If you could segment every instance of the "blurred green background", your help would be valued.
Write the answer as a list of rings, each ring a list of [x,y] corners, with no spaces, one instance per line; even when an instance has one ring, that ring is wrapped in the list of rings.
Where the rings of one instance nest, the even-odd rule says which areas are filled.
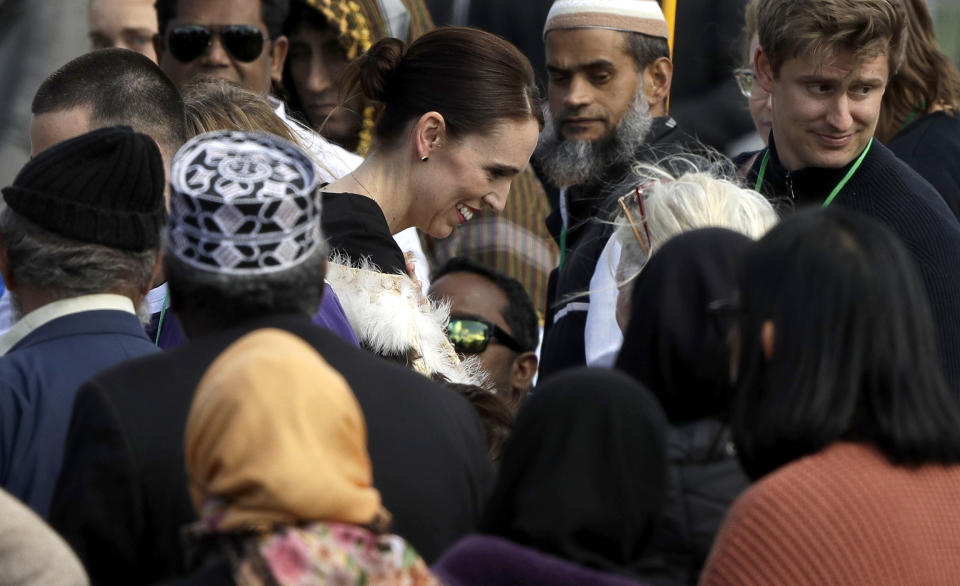
[[[942,51],[953,57],[955,62],[960,66],[960,0],[927,0],[933,18],[938,42]]]

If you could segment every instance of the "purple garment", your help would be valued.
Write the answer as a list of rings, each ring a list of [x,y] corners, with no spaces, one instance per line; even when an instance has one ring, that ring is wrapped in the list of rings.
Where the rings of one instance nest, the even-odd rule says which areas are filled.
[[[313,320],[315,324],[330,330],[346,341],[356,346],[360,345],[348,321],[337,296],[329,284],[325,284],[325,288],[320,308]],[[166,350],[180,345],[187,340],[174,311],[168,309],[164,315],[159,337],[157,335],[160,313],[153,314],[150,323],[146,329],[147,337],[160,348]]]
[[[178,346],[187,340],[177,317],[173,311],[169,309],[165,312],[160,312],[152,314],[150,323],[145,329],[148,338],[158,347],[163,350]],[[163,316],[163,321],[161,325],[160,321],[161,313]]]
[[[602,586],[636,586],[640,584],[628,578],[583,567],[565,560],[512,542],[503,538],[487,535],[472,535],[460,540],[443,555],[430,569],[449,586],[466,586],[496,584],[500,586],[581,586],[585,585]]]
[[[321,306],[317,314],[313,319],[313,323],[329,330],[335,333],[343,339],[355,346],[359,347],[359,343],[336,294],[330,285],[325,283],[325,289]]]

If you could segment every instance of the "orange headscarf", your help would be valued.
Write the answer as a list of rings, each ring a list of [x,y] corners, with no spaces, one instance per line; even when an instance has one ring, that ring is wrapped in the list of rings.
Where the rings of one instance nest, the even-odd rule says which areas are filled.
[[[223,530],[250,529],[264,532],[276,526],[315,521],[367,524],[385,519],[379,494],[372,484],[372,468],[366,446],[366,427],[359,405],[345,380],[311,347],[293,335],[273,328],[249,333],[226,349],[211,365],[200,382],[188,418],[186,430],[186,460],[192,501],[199,512],[208,500],[223,503],[214,525]]]

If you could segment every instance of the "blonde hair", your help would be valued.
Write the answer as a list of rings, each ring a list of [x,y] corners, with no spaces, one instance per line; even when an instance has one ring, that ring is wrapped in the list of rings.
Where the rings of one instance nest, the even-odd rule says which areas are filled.
[[[322,160],[318,160],[301,138],[275,111],[273,105],[262,95],[248,91],[229,81],[218,79],[200,79],[187,86],[183,96],[185,111],[187,135],[188,139],[200,134],[217,130],[260,131],[276,135],[289,141],[301,148],[321,170],[331,177],[335,176]],[[313,131],[301,125],[304,133],[313,133]],[[323,140],[320,136],[316,135],[317,140]]]
[[[639,164],[634,170],[639,177],[646,216],[645,227],[639,224],[639,206],[635,197],[627,198],[627,208],[644,241],[643,246],[622,210],[616,219],[617,228],[614,234],[622,248],[616,275],[620,285],[634,280],[651,255],[674,236],[699,228],[722,227],[741,233],[756,241],[778,222],[778,216],[770,202],[758,192],[742,187],[724,170],[714,165],[707,169],[697,161],[677,157],[663,162],[659,165]],[[644,246],[649,249],[649,254],[643,251]],[[648,231],[649,243],[645,240]]]
[[[276,135],[300,146],[301,142],[296,135],[276,113],[268,100],[262,96],[244,89],[230,82],[219,79],[202,79],[191,84],[185,89],[184,98],[188,139],[200,134],[217,130],[263,131]]]

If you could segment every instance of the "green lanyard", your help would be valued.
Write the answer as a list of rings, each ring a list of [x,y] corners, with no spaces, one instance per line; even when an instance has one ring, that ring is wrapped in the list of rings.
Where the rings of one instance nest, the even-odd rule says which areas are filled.
[[[822,204],[822,208],[830,205],[840,192],[853,176],[860,166],[867,155],[873,143],[873,137],[851,168],[841,180],[834,188]],[[762,186],[766,170],[770,157],[769,147],[765,152],[758,175],[755,190],[759,192]]]
[[[161,310],[158,322],[158,325],[155,340],[155,346],[159,348],[160,337],[168,304],[169,292],[170,291],[166,291]]]

